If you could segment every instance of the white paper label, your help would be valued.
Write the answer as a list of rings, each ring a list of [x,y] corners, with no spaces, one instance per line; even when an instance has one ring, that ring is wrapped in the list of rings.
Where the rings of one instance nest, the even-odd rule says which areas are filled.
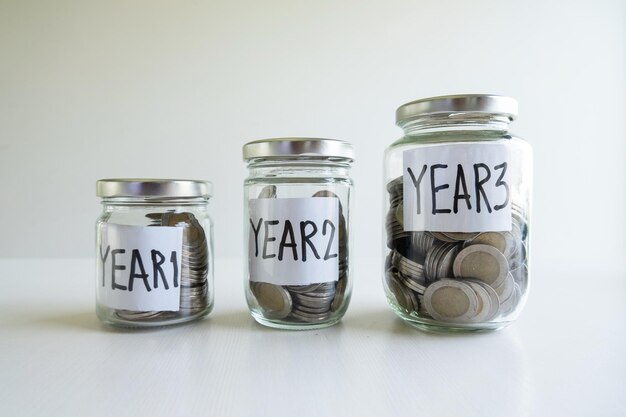
[[[304,285],[338,280],[338,262],[339,202],[337,198],[329,197],[316,197],[314,198],[265,198],[249,200],[249,272],[251,281],[267,282],[278,285]]]
[[[510,152],[505,144],[491,143],[440,145],[425,146],[405,151],[403,155],[403,189],[404,231],[469,232],[509,231],[511,227],[510,179]]]
[[[138,311],[180,311],[180,278],[183,229],[178,227],[147,227],[107,224],[102,226],[98,260],[98,302],[110,308]]]

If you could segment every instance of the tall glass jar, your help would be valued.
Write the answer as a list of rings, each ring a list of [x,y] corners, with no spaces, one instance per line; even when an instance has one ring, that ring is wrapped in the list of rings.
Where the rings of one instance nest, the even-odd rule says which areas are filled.
[[[206,316],[213,308],[213,226],[208,210],[208,201],[211,196],[212,186],[210,182],[190,180],[142,179],[104,179],[97,181],[97,195],[102,198],[103,211],[96,223],[96,312],[100,320],[108,324],[127,327],[151,327],[180,323]]]
[[[251,313],[255,320],[266,326],[288,329],[308,329],[326,327],[339,322],[348,307],[352,284],[349,252],[351,235],[350,230],[350,209],[353,187],[349,172],[353,158],[353,148],[349,143],[339,140],[307,138],[283,138],[254,141],[243,146],[243,157],[249,169],[249,175],[244,182],[244,250],[247,255],[244,277],[245,294]]]
[[[509,124],[517,116],[517,102],[512,98],[490,95],[460,95],[428,98],[407,103],[399,107],[396,113],[397,124],[404,130],[404,136],[389,146],[384,155],[385,213],[386,238],[384,244],[384,265],[383,278],[387,299],[393,310],[408,323],[425,330],[454,331],[476,331],[502,328],[516,319],[525,302],[529,285],[529,246],[532,175],[532,150],[528,143],[509,132]]]

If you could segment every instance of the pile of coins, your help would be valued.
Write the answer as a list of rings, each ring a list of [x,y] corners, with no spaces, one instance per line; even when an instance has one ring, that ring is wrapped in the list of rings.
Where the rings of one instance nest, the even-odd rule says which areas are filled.
[[[345,217],[340,203],[339,202],[338,253],[338,280],[304,285],[290,285],[282,286],[264,282],[258,282],[250,281],[250,290],[257,302],[264,317],[270,320],[292,321],[296,323],[308,323],[313,324],[326,321],[343,306],[348,282],[348,238]],[[276,198],[276,186],[265,186],[257,198]],[[339,197],[334,193],[325,190],[315,193],[312,197]]]
[[[203,312],[208,307],[210,302],[208,277],[209,271],[209,248],[204,229],[192,213],[184,212],[167,212],[163,213],[150,213],[145,216],[151,219],[151,226],[183,227],[183,240],[181,258],[180,285],[180,311],[136,311],[118,310],[116,314],[122,319],[132,321],[158,321],[164,319],[170,319],[178,317],[187,317]]]
[[[528,272],[526,254],[528,231],[527,221],[520,207],[512,205],[512,223],[510,231],[477,233],[445,232],[428,231],[414,232],[404,230],[403,189],[403,177],[398,177],[387,184],[390,206],[386,216],[387,245],[390,250],[385,263],[385,281],[391,303],[404,314],[450,323],[483,323],[507,316],[515,310],[528,286]]]

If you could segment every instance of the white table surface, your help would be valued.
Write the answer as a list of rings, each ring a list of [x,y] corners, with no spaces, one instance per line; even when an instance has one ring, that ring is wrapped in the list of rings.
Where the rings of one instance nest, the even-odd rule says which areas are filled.
[[[534,273],[530,299],[520,319],[510,327],[490,334],[444,335],[423,333],[403,323],[386,305],[376,262],[357,264],[352,303],[342,323],[331,328],[300,332],[269,329],[255,323],[248,313],[243,296],[240,259],[216,260],[216,307],[207,319],[186,325],[152,330],[132,331],[118,330],[99,323],[94,312],[94,261],[90,260],[2,259],[0,269],[0,416],[416,416],[626,416],[626,278],[621,274],[599,276]]]

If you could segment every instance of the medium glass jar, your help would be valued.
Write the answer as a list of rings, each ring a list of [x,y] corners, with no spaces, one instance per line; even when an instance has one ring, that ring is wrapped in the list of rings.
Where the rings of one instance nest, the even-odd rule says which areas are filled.
[[[476,331],[502,328],[516,319],[525,302],[529,285],[529,247],[532,174],[532,151],[529,144],[509,132],[509,124],[517,116],[517,102],[512,98],[490,95],[460,95],[428,98],[411,102],[399,107],[396,113],[397,124],[404,130],[404,136],[388,147],[384,157],[385,215],[386,238],[384,244],[384,265],[383,278],[387,299],[394,311],[408,323],[425,330],[457,331]]]
[[[353,187],[349,172],[353,158],[353,148],[349,143],[337,140],[306,138],[261,139],[244,145],[243,156],[250,170],[244,184],[244,250],[247,255],[244,276],[245,294],[251,314],[261,324],[272,327],[288,329],[306,329],[326,327],[335,324],[342,318],[349,304],[352,282],[349,252],[351,235],[350,230],[350,209]]]
[[[151,179],[102,179],[96,183],[97,195],[102,198],[103,211],[96,224],[96,312],[100,320],[108,324],[129,327],[150,327],[180,323],[206,316],[213,308],[213,226],[208,210],[208,201],[211,196],[212,184],[207,181]]]

